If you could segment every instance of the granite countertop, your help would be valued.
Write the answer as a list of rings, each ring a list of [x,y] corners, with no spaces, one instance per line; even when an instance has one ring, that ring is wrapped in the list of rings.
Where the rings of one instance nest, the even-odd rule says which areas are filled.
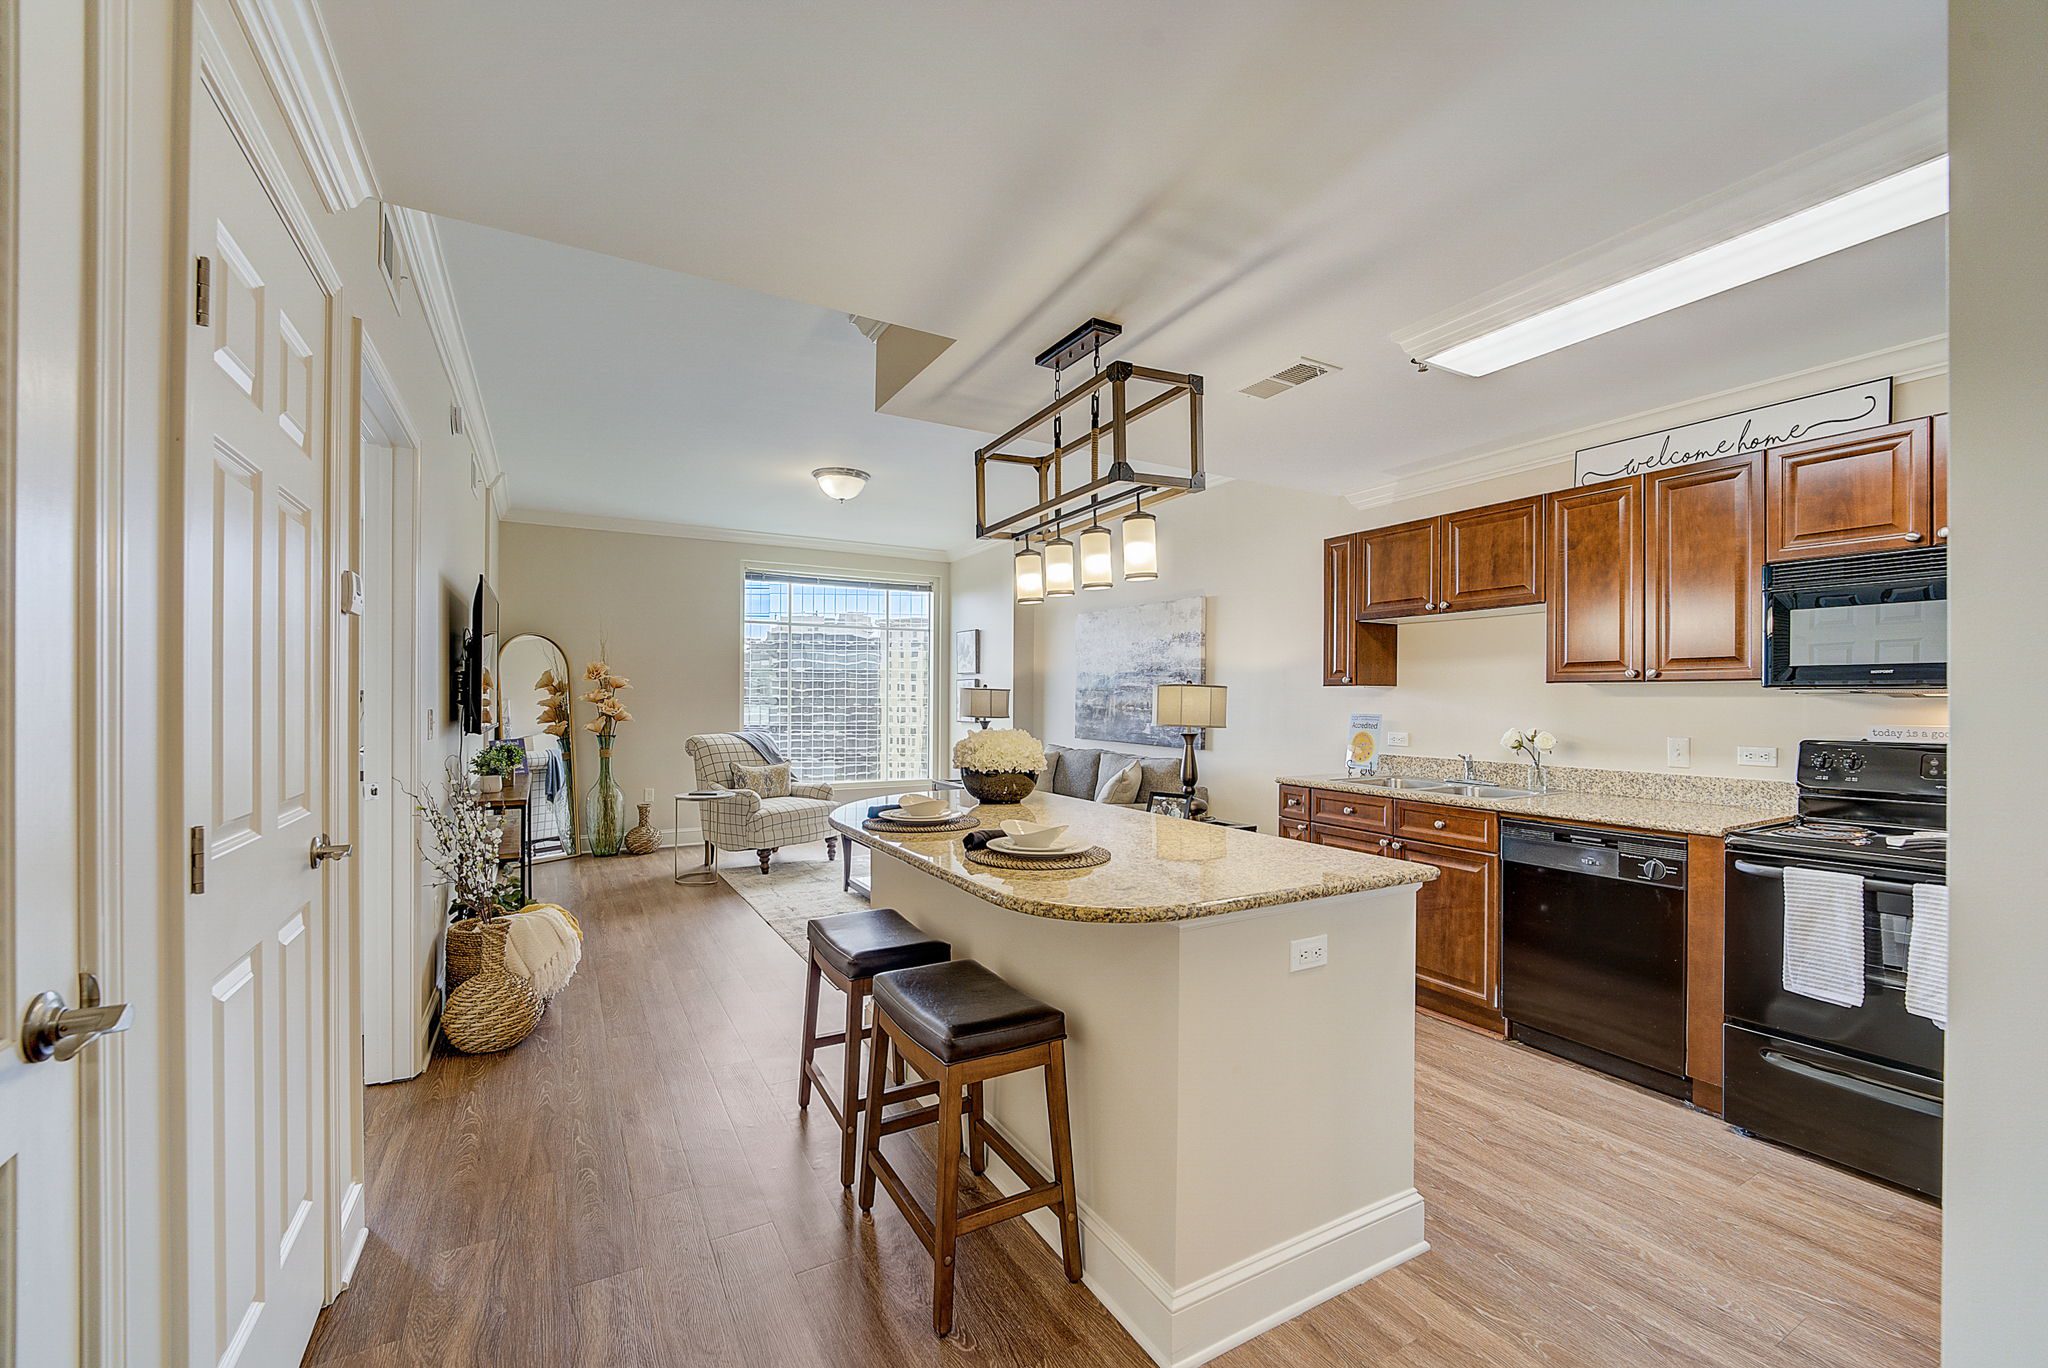
[[[1351,781],[1340,775],[1279,777],[1278,784],[1366,794],[1444,806],[1483,809],[1505,815],[1552,822],[1628,827],[1684,835],[1724,836],[1731,832],[1783,819],[1793,813],[1792,803],[1712,802],[1695,797],[1664,798],[1652,795],[1562,791],[1524,798],[1481,798],[1438,790],[1397,790]]]
[[[961,832],[928,835],[868,832],[860,825],[875,798],[842,805],[832,813],[832,825],[848,839],[895,857],[1004,909],[1046,918],[1099,923],[1139,923],[1181,921],[1344,894],[1423,883],[1437,876],[1433,867],[1038,792],[1016,805],[981,805],[982,829],[996,830],[1005,818],[1068,823],[1071,833],[1112,851],[1109,863],[1081,870],[1036,872],[993,869],[966,862]]]

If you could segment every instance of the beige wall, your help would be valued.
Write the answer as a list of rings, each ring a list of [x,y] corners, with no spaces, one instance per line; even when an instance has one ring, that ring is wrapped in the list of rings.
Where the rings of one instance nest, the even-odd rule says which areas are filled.
[[[1952,883],[1951,1020],[1947,1058],[1942,1360],[1951,1368],[2040,1363],[2048,1340],[2048,1301],[2041,1294],[2048,1257],[2048,1057],[2039,1006],[2048,951],[2048,900],[2042,882],[2040,801],[2028,791],[2042,765],[2041,720],[2048,711],[2048,645],[2039,596],[2048,579],[2042,512],[2048,505],[2048,463],[2041,457],[2048,407],[2040,363],[2048,348],[2048,182],[2040,173],[2041,150],[2048,142],[2048,6],[2016,0],[1956,0],[1950,20],[1950,125],[1952,145],[1951,320],[1955,382],[1951,500],[1956,710]]]
[[[608,663],[633,681],[624,701],[635,720],[622,728],[614,753],[614,773],[627,801],[629,818],[649,787],[655,791],[655,826],[670,832],[673,794],[696,787],[684,741],[693,734],[738,729],[742,711],[743,577],[749,566],[873,575],[935,583],[937,679],[946,681],[951,648],[948,596],[949,568],[945,563],[783,546],[507,521],[502,528],[502,568],[498,582],[504,636],[533,632],[554,639],[570,660],[577,713],[574,784],[580,824],[582,798],[596,777],[596,743],[580,726],[590,717],[580,673],[605,640]],[[684,805],[683,839],[696,840],[695,807]],[[883,786],[839,785],[851,797]],[[946,699],[940,718],[953,711]]]
[[[1021,719],[1037,718],[1036,673],[1032,658],[1033,641],[1028,633],[1020,639],[1016,630],[1018,611],[1013,595],[1013,554],[1008,542],[952,563],[951,612],[953,631],[975,629],[981,632],[981,681],[985,686],[1012,689],[1010,721],[991,722],[991,727],[1032,726]],[[974,728],[957,718],[957,690],[963,680],[956,674],[944,705],[949,745]],[[951,763],[948,755],[940,768],[944,769]]]
[[[1161,579],[1018,611],[1035,653],[1039,701],[1027,724],[1054,742],[1073,743],[1074,615],[1092,608],[1200,594],[1207,599],[1209,680],[1231,689],[1230,727],[1212,735],[1198,762],[1219,815],[1264,822],[1274,811],[1273,777],[1284,772],[1328,773],[1339,766],[1346,722],[1352,712],[1381,712],[1387,731],[1408,731],[1412,754],[1508,760],[1497,739],[1509,724],[1546,727],[1560,737],[1557,764],[1663,771],[1667,736],[1689,737],[1693,774],[1789,780],[1797,742],[1804,737],[1861,735],[1871,723],[1938,725],[1947,719],[1945,699],[1765,691],[1755,683],[1547,684],[1542,610],[1417,622],[1399,628],[1399,686],[1392,688],[1324,688],[1321,684],[1321,542],[1329,536],[1568,485],[1571,453],[1567,444],[1552,467],[1361,512],[1342,499],[1237,481],[1165,505],[1160,509]],[[1938,411],[1947,405],[1945,377],[1899,386],[1894,412],[1903,418]],[[1780,754],[1776,769],[1735,766],[1737,746],[1775,746]]]

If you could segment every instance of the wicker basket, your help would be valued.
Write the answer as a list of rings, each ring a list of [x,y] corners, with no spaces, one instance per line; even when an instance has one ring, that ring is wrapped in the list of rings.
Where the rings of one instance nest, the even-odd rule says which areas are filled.
[[[468,918],[450,924],[446,939],[446,986],[451,993],[487,967],[502,966],[505,943],[511,927],[505,918],[487,920]]]
[[[466,1054],[495,1053],[512,1047],[524,1040],[537,1025],[545,1009],[529,983],[510,974],[499,966],[478,972],[450,995],[443,1010],[441,1029],[452,1047]]]

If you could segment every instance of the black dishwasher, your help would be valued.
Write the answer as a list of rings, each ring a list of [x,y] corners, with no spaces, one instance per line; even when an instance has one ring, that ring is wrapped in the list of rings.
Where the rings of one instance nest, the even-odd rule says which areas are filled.
[[[1685,1069],[1685,903],[1687,847],[1683,842],[1592,829],[1511,822],[1502,825],[1504,1006],[1511,1038],[1674,1097],[1690,1096]]]

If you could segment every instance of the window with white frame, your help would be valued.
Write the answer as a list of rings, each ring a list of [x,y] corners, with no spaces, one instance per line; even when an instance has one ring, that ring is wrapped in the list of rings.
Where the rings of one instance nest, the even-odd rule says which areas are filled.
[[[932,585],[748,569],[744,589],[744,725],[763,729],[776,739],[801,780],[835,782],[921,780],[930,778],[934,690],[933,620],[934,592]]]

